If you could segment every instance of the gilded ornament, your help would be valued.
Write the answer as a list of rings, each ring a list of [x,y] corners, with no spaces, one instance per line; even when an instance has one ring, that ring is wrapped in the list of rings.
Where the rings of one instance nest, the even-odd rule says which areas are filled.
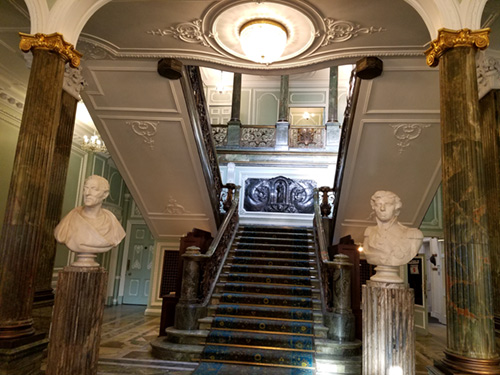
[[[466,28],[457,31],[444,28],[438,30],[438,38],[432,41],[429,48],[425,52],[427,64],[432,67],[438,66],[439,58],[449,49],[456,47],[475,47],[481,50],[486,49],[489,44],[489,38],[490,28],[482,29],[474,31]]]
[[[38,48],[53,51],[59,54],[69,63],[71,67],[76,68],[80,65],[80,61],[82,54],[76,50],[72,44],[65,41],[61,33],[46,34],[38,33],[33,35],[19,32],[21,39],[19,47],[22,51],[27,53],[33,49],[37,49]]]

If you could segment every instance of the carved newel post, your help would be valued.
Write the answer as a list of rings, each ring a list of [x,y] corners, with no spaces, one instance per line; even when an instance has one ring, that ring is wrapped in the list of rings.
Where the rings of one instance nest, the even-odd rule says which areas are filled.
[[[399,223],[397,219],[402,205],[400,198],[394,193],[387,191],[377,191],[371,198],[371,205],[376,215],[377,225],[366,229],[363,248],[369,264],[378,265],[375,269],[377,273],[363,287],[362,300],[363,322],[363,375],[386,375],[393,370],[397,373],[408,375],[415,375],[414,295],[414,291],[404,284],[398,272],[399,268],[415,257],[422,243],[423,235],[418,229],[409,228]]]
[[[351,309],[351,271],[352,265],[348,256],[344,254],[336,254],[331,265],[333,272],[333,313],[330,317],[328,336],[329,339],[341,342],[350,342],[355,340],[355,325],[354,316]]]
[[[97,364],[103,313],[106,295],[107,272],[95,260],[96,254],[105,252],[118,245],[126,235],[122,226],[111,212],[102,208],[102,203],[109,193],[109,182],[100,176],[91,176],[85,181],[83,194],[84,206],[76,207],[61,220],[54,232],[57,241],[66,244],[70,250],[77,253],[77,260],[59,273],[49,344],[46,375],[59,375],[78,374],[93,375],[97,374]]]
[[[183,259],[183,273],[180,300],[176,307],[174,327],[181,330],[194,330],[198,328],[198,319],[203,317],[204,311],[198,303],[198,293],[200,278],[200,261],[206,258],[200,253],[200,247],[192,246],[186,249],[186,252],[182,255]]]

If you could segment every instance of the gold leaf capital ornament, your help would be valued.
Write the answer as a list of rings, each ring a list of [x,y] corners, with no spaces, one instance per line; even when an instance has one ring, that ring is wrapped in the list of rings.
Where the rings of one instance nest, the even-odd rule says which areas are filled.
[[[69,63],[71,67],[76,68],[80,65],[80,61],[82,54],[76,50],[72,44],[65,41],[61,33],[46,34],[38,33],[33,35],[24,33],[19,33],[21,39],[19,47],[22,51],[27,53],[33,49],[39,49],[37,48],[53,51],[61,55],[65,61]]]
[[[457,31],[444,28],[438,30],[438,38],[432,41],[429,48],[425,52],[427,64],[432,67],[438,66],[439,58],[449,49],[456,47],[475,47],[481,50],[483,50],[487,48],[489,44],[489,38],[490,28],[482,29],[473,31],[469,29],[465,28]]]

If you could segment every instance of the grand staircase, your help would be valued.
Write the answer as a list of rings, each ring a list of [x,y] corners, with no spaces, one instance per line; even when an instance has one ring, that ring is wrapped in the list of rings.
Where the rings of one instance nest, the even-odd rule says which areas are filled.
[[[153,353],[157,358],[180,361],[201,361],[193,375],[260,375],[332,375],[361,373],[361,342],[338,342],[327,339],[328,329],[324,324],[319,277],[317,267],[313,230],[309,228],[288,228],[264,226],[240,226],[227,257],[208,308],[207,317],[200,319],[200,330],[184,331],[170,327],[166,329],[166,336],[160,337],[153,345]]]
[[[247,226],[241,227],[234,242],[213,296],[211,307],[213,316],[205,322],[209,331],[204,349],[201,355],[201,364],[193,374],[232,374],[241,373],[242,369],[249,374],[315,374],[314,345],[314,334],[326,336],[325,329],[315,332],[315,321],[321,322],[320,294],[316,268],[313,237],[312,230],[306,229]]]

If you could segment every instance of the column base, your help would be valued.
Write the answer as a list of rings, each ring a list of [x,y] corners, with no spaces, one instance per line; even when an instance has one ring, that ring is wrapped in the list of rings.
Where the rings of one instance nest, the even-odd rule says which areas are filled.
[[[14,324],[0,326],[0,348],[2,345],[2,340],[13,340],[34,335],[35,334],[35,330],[33,326],[33,319],[28,319],[26,320],[18,321]]]
[[[48,339],[45,334],[35,334],[35,335],[21,339],[7,340],[0,340],[0,375],[39,375],[45,350],[48,344]]]
[[[453,354],[445,350],[445,357],[440,361],[436,361],[434,367],[431,367],[441,372],[429,372],[430,374],[459,375],[475,375],[479,374],[484,375],[496,375],[500,374],[500,356],[492,359],[481,359],[465,357]]]

